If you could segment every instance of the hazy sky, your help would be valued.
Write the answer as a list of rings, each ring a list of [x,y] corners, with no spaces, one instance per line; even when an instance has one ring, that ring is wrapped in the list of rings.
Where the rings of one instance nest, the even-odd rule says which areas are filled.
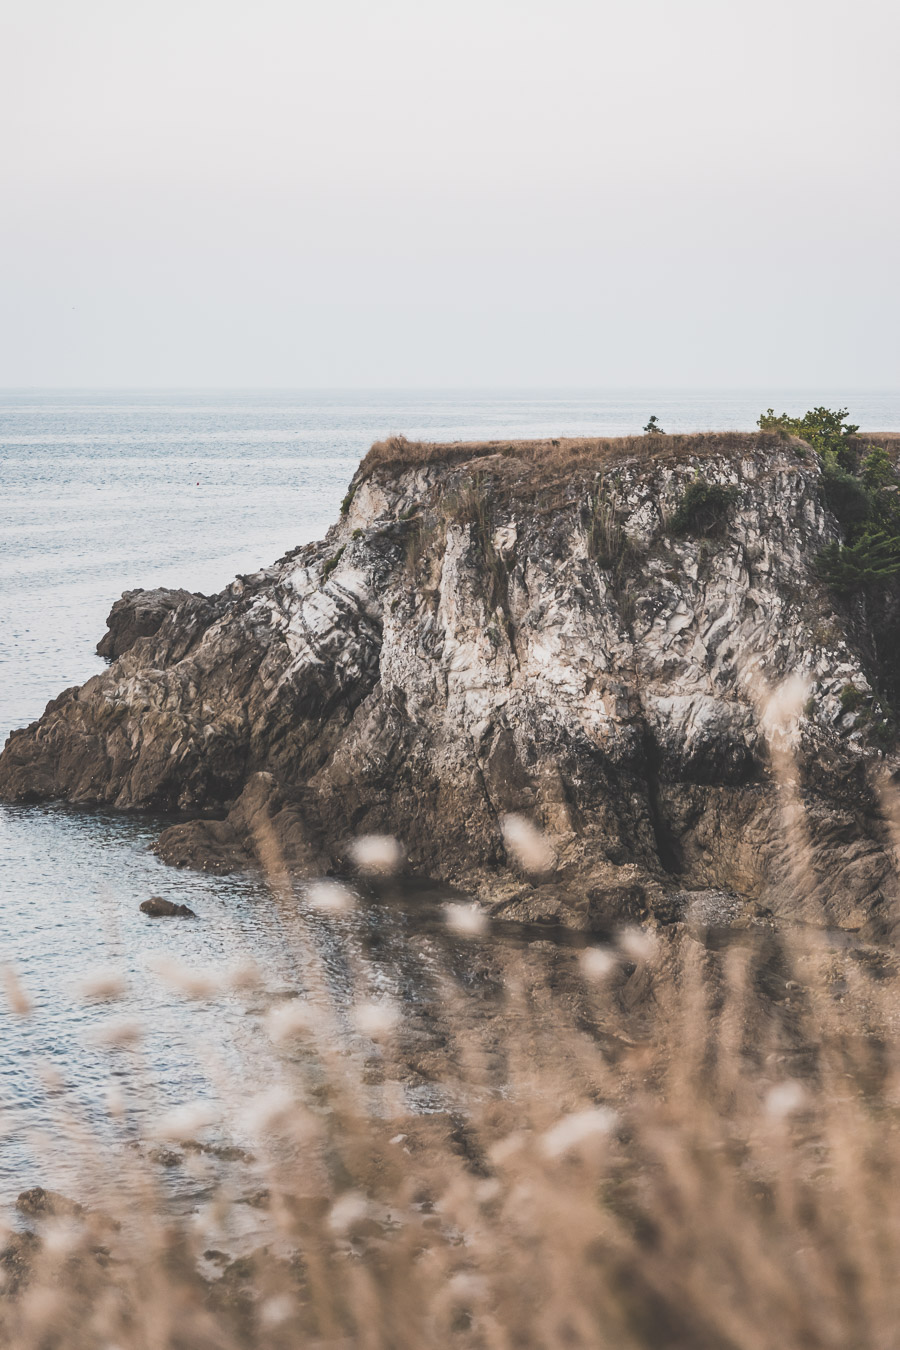
[[[202,0],[0,0],[0,385],[491,385],[898,386],[900,4],[885,0]]]

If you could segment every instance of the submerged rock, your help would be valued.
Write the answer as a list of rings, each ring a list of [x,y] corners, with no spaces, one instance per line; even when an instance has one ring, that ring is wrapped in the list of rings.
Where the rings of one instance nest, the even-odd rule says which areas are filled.
[[[196,914],[190,908],[183,904],[177,904],[161,897],[152,897],[140,903],[140,911],[151,917],[176,917],[197,918]]]
[[[20,1213],[31,1218],[72,1218],[83,1217],[86,1212],[82,1205],[57,1192],[47,1190],[40,1186],[36,1186],[18,1194],[15,1207]]]
[[[124,617],[111,668],[52,702],[39,722],[12,735],[0,759],[0,796],[22,801],[52,798],[179,811],[195,817],[164,831],[156,850],[167,861],[217,872],[258,862],[274,877],[291,867],[317,873],[342,864],[359,834],[398,836],[414,869],[479,889],[505,911],[600,930],[616,920],[676,915],[684,891],[731,894],[828,923],[864,912],[870,928],[885,930],[897,893],[885,796],[899,762],[874,694],[890,660],[889,613],[833,595],[819,578],[815,559],[840,533],[826,506],[818,461],[800,442],[756,434],[428,447],[397,440],[374,447],[351,483],[343,515],[327,536],[209,598],[169,591],[157,630],[123,649],[132,626]],[[722,518],[706,534],[673,533],[670,524],[696,475],[722,487]],[[501,823],[513,814],[540,827],[552,864],[538,876],[509,851]]]

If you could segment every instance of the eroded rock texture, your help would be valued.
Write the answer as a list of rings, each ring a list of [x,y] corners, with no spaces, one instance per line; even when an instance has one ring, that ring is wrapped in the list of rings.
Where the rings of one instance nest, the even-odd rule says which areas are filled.
[[[107,619],[107,631],[98,643],[96,649],[98,654],[108,660],[116,659],[130,649],[140,637],[154,636],[169,613],[187,600],[194,598],[191,593],[181,589],[171,590],[160,588],[149,590],[139,588],[124,593],[113,605]]]
[[[49,798],[170,809],[196,816],[165,831],[158,850],[171,861],[225,871],[255,856],[272,867],[340,865],[348,839],[363,831],[396,833],[417,870],[490,888],[493,898],[591,923],[595,916],[665,907],[666,896],[710,888],[777,908],[806,906],[813,917],[884,931],[898,897],[891,859],[891,736],[875,694],[878,644],[863,600],[841,601],[816,578],[815,557],[839,533],[823,502],[819,464],[803,445],[771,435],[426,447],[396,441],[375,448],[354,478],[345,513],[328,535],[208,599],[178,591],[158,603],[159,626],[127,645],[116,636],[111,668],[53,701],[37,723],[12,735],[0,760],[0,794],[19,801]],[[508,812],[525,814],[547,831],[558,859],[553,877],[530,891],[505,857],[499,821]],[[671,522],[697,474],[732,491],[712,521],[673,534]]]

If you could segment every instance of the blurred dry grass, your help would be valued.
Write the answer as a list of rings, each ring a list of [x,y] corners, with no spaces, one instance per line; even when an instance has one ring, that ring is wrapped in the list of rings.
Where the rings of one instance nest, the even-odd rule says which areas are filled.
[[[625,933],[618,946],[581,953],[507,952],[502,962],[506,1000],[492,1037],[472,1036],[459,994],[447,991],[444,1069],[457,1104],[431,1116],[412,1116],[403,1105],[403,1019],[385,1005],[361,1006],[357,1020],[373,1051],[365,1072],[341,1051],[328,1015],[270,1018],[270,1035],[284,1048],[290,1084],[251,1104],[265,1179],[265,1243],[231,1260],[225,1257],[243,1201],[224,1182],[198,1215],[178,1219],[167,1206],[151,1163],[137,1159],[118,1207],[113,1183],[102,1215],[36,1192],[22,1200],[30,1231],[8,1234],[0,1261],[2,1343],[18,1350],[297,1347],[420,1350],[424,1347],[575,1347],[782,1350],[786,1347],[892,1347],[900,1326],[900,1250],[897,1001],[893,964],[882,953],[837,948],[811,929],[784,940],[765,929],[742,933],[718,949],[685,931]],[[167,1138],[204,1123],[190,1107],[161,1128]],[[191,998],[216,996],[192,974]],[[492,1090],[498,1053],[503,1058],[502,1091]]]

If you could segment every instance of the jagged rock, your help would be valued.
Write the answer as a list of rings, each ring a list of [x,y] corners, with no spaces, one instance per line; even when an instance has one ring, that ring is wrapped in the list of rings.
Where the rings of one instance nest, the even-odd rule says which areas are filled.
[[[39,721],[11,736],[0,759],[0,796],[23,801],[52,798],[181,811],[198,817],[165,830],[156,847],[165,860],[221,872],[254,860],[271,872],[337,864],[356,833],[396,834],[417,870],[474,887],[492,900],[512,884],[499,822],[505,813],[525,814],[549,835],[557,870],[532,888],[518,876],[512,909],[602,929],[621,907],[631,917],[669,914],[671,892],[722,891],[829,923],[864,911],[871,929],[886,930],[899,892],[890,857],[890,827],[872,775],[898,767],[896,746],[880,747],[866,721],[845,717],[841,691],[878,689],[896,652],[875,609],[834,597],[817,576],[816,557],[840,532],[824,503],[818,461],[803,444],[771,434],[432,447],[397,441],[374,447],[352,481],[346,512],[321,543],[307,545],[213,597],[189,596],[100,675],[54,700]],[[734,492],[727,516],[709,538],[672,534],[667,526],[697,472]],[[767,724],[769,693],[789,679],[805,691],[786,738]]]
[[[183,603],[196,597],[186,590],[159,588],[148,590],[138,588],[124,593],[114,604],[107,619],[108,631],[99,642],[96,649],[99,655],[110,661],[119,657],[131,648],[138,638],[153,636],[168,616]]]
[[[676,892],[668,897],[673,909],[673,914],[691,930],[702,932],[710,928],[732,926],[742,915],[744,905],[740,897],[732,892],[714,889]]]
[[[278,873],[282,867],[313,866],[318,856],[310,842],[301,809],[287,798],[271,774],[260,772],[251,776],[225,820],[200,819],[178,823],[163,831],[153,849],[168,864],[224,875],[241,868],[257,858],[270,873]]]
[[[140,911],[151,917],[188,917],[195,918],[196,914],[187,906],[169,901],[161,897],[152,897],[140,903]]]

